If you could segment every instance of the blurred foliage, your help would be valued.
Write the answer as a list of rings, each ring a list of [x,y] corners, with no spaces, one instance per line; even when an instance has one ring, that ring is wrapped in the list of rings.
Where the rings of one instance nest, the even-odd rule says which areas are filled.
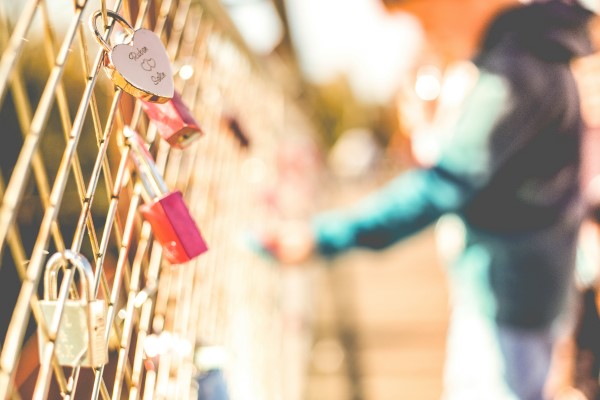
[[[284,0],[273,0],[284,26],[284,36],[275,53],[266,60],[269,69],[279,71],[275,76],[284,87],[292,92],[292,97],[297,100],[300,105],[312,120],[322,143],[326,148],[330,147],[343,132],[349,129],[359,127],[372,129],[382,145],[387,145],[395,133],[400,129],[394,104],[382,105],[365,104],[358,100],[354,95],[347,80],[341,76],[335,81],[325,85],[315,85],[308,82],[304,79],[298,65],[293,44],[290,38]]]

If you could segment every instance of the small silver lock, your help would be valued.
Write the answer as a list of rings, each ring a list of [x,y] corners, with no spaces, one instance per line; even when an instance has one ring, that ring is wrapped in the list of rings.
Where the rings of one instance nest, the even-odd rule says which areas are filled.
[[[57,280],[60,267],[66,264],[71,264],[80,275],[82,291],[80,299],[68,299],[65,304],[61,324],[55,340],[55,354],[60,365],[72,367],[78,366],[95,368],[104,365],[108,362],[108,347],[105,339],[106,325],[106,305],[104,300],[95,298],[92,283],[94,279],[92,267],[86,258],[79,254],[70,250],[65,250],[50,257],[46,265],[44,277],[44,299],[39,301],[40,306],[46,325],[49,327],[57,306]],[[46,340],[42,332],[38,332],[40,356]]]

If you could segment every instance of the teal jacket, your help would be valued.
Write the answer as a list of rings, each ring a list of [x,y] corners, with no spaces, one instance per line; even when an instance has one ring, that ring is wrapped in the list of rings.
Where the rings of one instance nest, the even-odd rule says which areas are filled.
[[[317,245],[322,255],[331,256],[354,247],[381,249],[417,232],[447,213],[456,213],[466,225],[466,246],[455,266],[456,275],[478,279],[483,296],[475,299],[485,311],[501,322],[522,327],[546,327],[561,313],[572,280],[577,236],[583,212],[579,183],[580,143],[583,126],[580,115],[578,92],[569,65],[572,58],[591,51],[586,28],[590,13],[578,7],[551,1],[512,9],[498,17],[491,25],[474,62],[480,71],[479,76],[437,164],[432,168],[407,171],[351,209],[327,212],[317,216],[313,222]]]

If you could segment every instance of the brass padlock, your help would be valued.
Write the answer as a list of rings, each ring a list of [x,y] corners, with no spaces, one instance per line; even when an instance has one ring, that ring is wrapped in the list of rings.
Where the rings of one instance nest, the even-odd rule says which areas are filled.
[[[55,342],[55,354],[60,365],[72,367],[78,366],[95,368],[104,365],[108,362],[108,347],[105,339],[106,327],[106,305],[103,299],[95,299],[93,286],[94,276],[92,268],[87,259],[80,254],[69,250],[65,250],[50,257],[46,265],[44,280],[44,299],[39,302],[46,326],[50,326],[57,306],[57,280],[60,267],[71,264],[79,274],[82,290],[81,299],[68,299],[65,304],[61,323]],[[46,339],[42,332],[38,332],[40,355],[43,350]]]

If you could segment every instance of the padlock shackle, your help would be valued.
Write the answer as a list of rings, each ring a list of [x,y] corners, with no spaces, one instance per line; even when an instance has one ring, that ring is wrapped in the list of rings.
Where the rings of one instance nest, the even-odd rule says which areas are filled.
[[[109,44],[103,37],[97,26],[97,20],[102,14],[102,10],[98,10],[92,14],[89,20],[89,25],[90,29],[94,32],[97,42],[103,46],[107,52],[111,52],[112,48]],[[133,35],[135,31],[132,25],[120,15],[111,10],[107,10],[107,15],[112,18],[116,21],[120,23],[130,35]]]
[[[143,185],[148,195],[153,201],[169,193],[168,188],[151,155],[147,149],[142,137],[134,130],[128,126],[123,127],[123,135],[125,139],[125,144],[129,146],[130,150],[129,154],[135,165]]]
[[[94,287],[92,283],[94,280],[94,274],[90,263],[83,255],[68,249],[61,252],[55,253],[47,260],[44,276],[44,300],[56,300],[58,296],[58,288],[57,281],[59,268],[65,264],[74,266],[81,276],[82,294],[82,299],[87,302],[94,300],[95,296],[94,291]]]

